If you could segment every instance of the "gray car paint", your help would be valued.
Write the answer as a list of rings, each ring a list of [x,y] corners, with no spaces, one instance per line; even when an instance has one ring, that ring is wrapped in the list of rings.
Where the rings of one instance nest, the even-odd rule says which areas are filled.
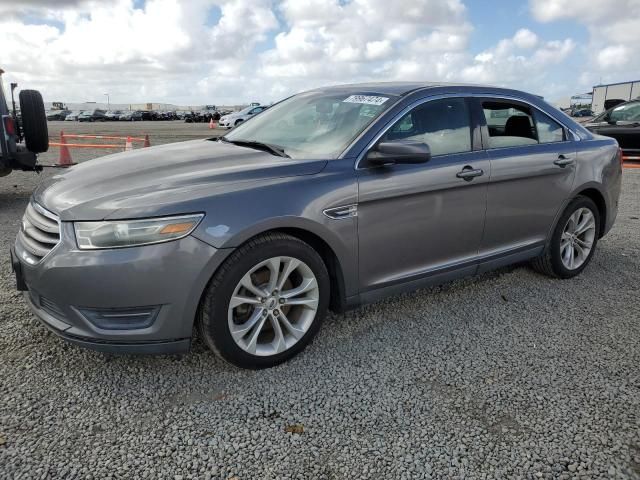
[[[76,306],[134,306],[156,302],[165,305],[171,319],[150,327],[154,332],[128,331],[101,333],[76,323],[73,337],[106,341],[133,342],[189,339],[199,299],[210,276],[232,250],[255,235],[279,228],[325,244],[337,261],[335,280],[342,306],[353,306],[391,294],[483,271],[507,263],[531,258],[541,252],[564,206],[575,195],[588,188],[601,193],[607,215],[602,234],[606,233],[615,221],[621,178],[616,141],[593,135],[534,95],[491,87],[449,86],[397,83],[332,87],[328,92],[396,94],[388,110],[354,140],[337,160],[297,160],[278,157],[261,151],[205,140],[179,143],[113,155],[75,167],[42,185],[34,194],[34,200],[60,217],[66,233],[64,242],[37,266],[24,266],[27,283],[37,292],[46,292],[69,312]],[[378,137],[406,110],[414,104],[451,95],[471,98],[493,96],[521,100],[545,112],[567,128],[567,142],[490,150],[482,149],[482,126],[474,129],[474,152],[436,157],[424,164],[369,168],[362,158]],[[201,212],[207,214],[192,236],[166,244],[116,250],[80,251],[76,248],[70,221],[80,220],[126,219]],[[328,209],[357,203],[357,215],[333,220],[322,212]],[[457,178],[455,174],[468,164],[485,172],[470,182]],[[553,163],[560,154],[576,156],[573,164],[562,168]],[[46,323],[41,311],[34,305],[33,310]]]

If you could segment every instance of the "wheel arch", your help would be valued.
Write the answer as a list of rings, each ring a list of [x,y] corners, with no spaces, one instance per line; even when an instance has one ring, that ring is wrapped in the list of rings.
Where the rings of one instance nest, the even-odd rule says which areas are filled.
[[[592,200],[596,204],[600,218],[600,223],[599,227],[598,238],[601,238],[604,234],[606,228],[607,216],[607,209],[606,202],[604,196],[598,189],[593,187],[589,187],[581,190],[573,197],[584,196]]]
[[[559,209],[548,232],[545,245],[548,246],[557,224],[563,213],[571,201],[579,196],[584,196],[591,199],[596,204],[600,218],[600,230],[598,233],[598,238],[602,238],[602,237],[606,231],[607,207],[606,198],[599,184],[592,182],[594,183],[584,184],[577,188],[568,196]]]
[[[330,281],[330,301],[329,308],[335,312],[341,312],[345,310],[346,302],[346,293],[344,276],[340,262],[337,255],[330,245],[320,236],[308,230],[295,227],[286,227],[264,232],[265,233],[278,232],[290,235],[299,239],[310,245],[321,257],[325,264],[329,273]]]
[[[335,312],[341,312],[347,309],[347,278],[345,270],[348,266],[343,266],[341,259],[346,261],[345,253],[339,254],[340,245],[337,239],[330,239],[331,233],[314,222],[300,218],[295,223],[294,218],[289,217],[289,221],[275,222],[268,222],[240,232],[220,245],[214,245],[218,248],[229,249],[236,249],[256,238],[271,233],[281,233],[290,235],[299,239],[310,245],[321,257],[329,273],[331,287],[329,308]],[[212,278],[222,265],[224,260],[211,272],[210,278]],[[206,293],[206,284],[201,292],[200,299]]]

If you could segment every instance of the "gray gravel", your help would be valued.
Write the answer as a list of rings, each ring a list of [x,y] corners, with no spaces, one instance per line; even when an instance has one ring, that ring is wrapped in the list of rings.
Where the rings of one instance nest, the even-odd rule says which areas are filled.
[[[640,478],[640,170],[626,170],[621,210],[615,229],[600,243],[593,262],[580,277],[569,281],[551,280],[520,266],[389,300],[342,315],[329,317],[315,342],[302,355],[277,368],[261,372],[241,371],[220,362],[197,341],[191,354],[181,357],[110,357],[65,344],[36,323],[14,289],[8,258],[0,257],[0,478],[324,479],[507,478]],[[26,173],[0,178],[0,252],[7,252],[36,178]]]

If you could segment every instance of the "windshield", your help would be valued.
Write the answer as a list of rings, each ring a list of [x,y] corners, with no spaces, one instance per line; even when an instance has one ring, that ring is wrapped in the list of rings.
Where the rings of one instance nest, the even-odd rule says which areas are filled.
[[[256,142],[277,146],[288,156],[298,159],[335,159],[349,144],[360,133],[376,118],[395,102],[387,95],[373,95],[323,92],[311,92],[297,95],[278,103],[247,122],[235,128],[224,137],[227,141],[248,142]]]
[[[608,116],[607,120],[611,122],[625,121],[634,122],[640,122],[640,102],[635,102],[633,103],[629,103],[618,106],[611,110]]]

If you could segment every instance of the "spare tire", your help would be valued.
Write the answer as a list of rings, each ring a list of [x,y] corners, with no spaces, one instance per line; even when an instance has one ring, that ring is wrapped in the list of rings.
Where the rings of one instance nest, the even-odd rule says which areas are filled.
[[[25,140],[25,144],[28,150],[34,153],[38,153],[47,152],[49,145],[49,141],[46,115],[43,100],[41,95],[38,91],[32,90],[22,90],[19,95],[19,99],[22,118],[22,127]]]

